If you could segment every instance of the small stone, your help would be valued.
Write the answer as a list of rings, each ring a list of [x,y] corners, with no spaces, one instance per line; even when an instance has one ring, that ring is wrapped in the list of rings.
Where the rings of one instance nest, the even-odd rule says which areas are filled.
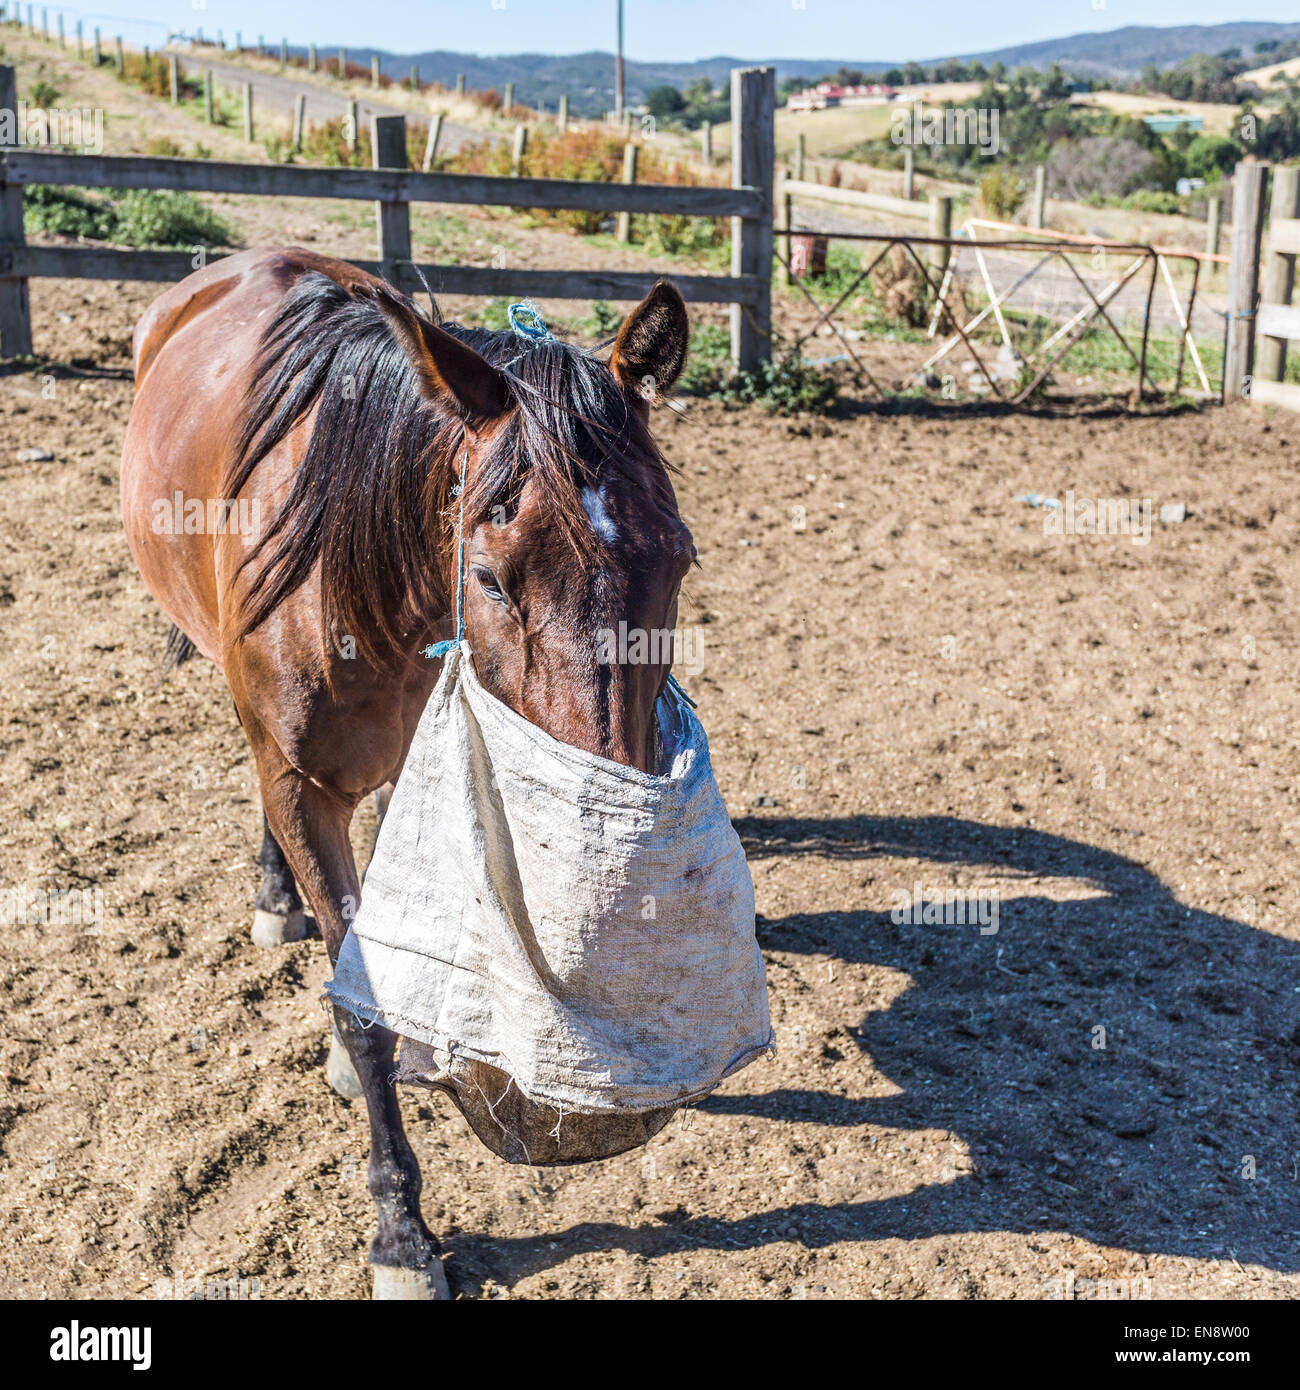
[[[18,462],[25,463],[53,460],[54,456],[51,451],[41,448],[28,448],[18,451],[16,457]]]
[[[1187,516],[1187,509],[1184,503],[1161,504],[1159,516],[1161,522],[1167,524],[1177,524],[1183,522]]]

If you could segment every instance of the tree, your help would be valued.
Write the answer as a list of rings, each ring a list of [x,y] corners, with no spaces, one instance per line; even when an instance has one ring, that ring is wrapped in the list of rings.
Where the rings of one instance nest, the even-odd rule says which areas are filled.
[[[674,86],[665,84],[651,89],[647,96],[647,106],[651,114],[658,120],[668,119],[684,110],[686,106],[686,102],[681,92]]]
[[[902,87],[906,81],[904,73],[901,68],[895,67],[886,71],[882,79],[885,84],[895,88]]]
[[[1300,155],[1300,109],[1289,99],[1274,116],[1261,124],[1254,153],[1262,160],[1283,160]]]
[[[1237,142],[1225,136],[1201,134],[1195,137],[1188,145],[1184,153],[1185,168],[1189,176],[1208,179],[1215,171],[1226,174],[1238,163],[1242,155]]]
[[[1059,64],[1053,63],[1041,88],[1041,100],[1053,104],[1068,100],[1070,92],[1069,84],[1062,71]]]
[[[702,105],[713,101],[714,90],[711,79],[705,74],[686,86],[684,93],[685,101],[691,105]],[[805,84],[802,79],[795,79],[800,85],[793,90],[802,90]]]

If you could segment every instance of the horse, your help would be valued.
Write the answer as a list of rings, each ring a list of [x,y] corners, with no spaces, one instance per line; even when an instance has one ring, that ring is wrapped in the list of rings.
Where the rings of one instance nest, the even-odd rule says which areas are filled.
[[[463,628],[480,682],[496,698],[558,740],[643,772],[655,764],[655,704],[668,679],[671,656],[623,666],[597,657],[600,631],[674,629],[681,583],[696,557],[665,460],[649,432],[650,397],[675,382],[685,362],[689,324],[679,291],[661,279],[623,322],[607,361],[570,343],[443,322],[432,297],[429,315],[384,281],[341,261],[292,247],[249,250],[209,264],[164,292],[141,317],[133,336],[135,391],[121,461],[121,510],[127,541],[145,583],[173,625],[167,644],[172,662],[195,650],[220,666],[251,749],[265,813],[252,939],[268,949],[305,937],[304,895],[333,963],[361,896],[348,827],[359,802],[373,792],[381,817],[442,663],[423,654],[432,641],[451,636],[457,586],[463,591]],[[338,1092],[366,1101],[371,1141],[367,1181],[378,1219],[369,1255],[375,1298],[449,1298],[440,1245],[420,1215],[421,1172],[403,1130],[393,1084],[395,1035],[335,1009],[327,1075]],[[506,1075],[481,1063],[483,1095],[509,1089]]]

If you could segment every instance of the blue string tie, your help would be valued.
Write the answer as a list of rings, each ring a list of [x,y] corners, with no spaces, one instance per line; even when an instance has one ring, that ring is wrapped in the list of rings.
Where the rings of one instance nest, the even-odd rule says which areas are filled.
[[[508,316],[510,327],[517,335],[536,341],[549,339],[551,334],[541,315],[537,305],[530,300],[512,303],[508,308]]]

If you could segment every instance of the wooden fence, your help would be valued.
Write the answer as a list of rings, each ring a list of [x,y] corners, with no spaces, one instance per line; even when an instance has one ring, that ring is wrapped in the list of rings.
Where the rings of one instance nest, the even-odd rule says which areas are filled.
[[[731,304],[731,352],[739,368],[750,369],[771,355],[770,272],[773,252],[774,70],[770,67],[732,70],[732,186],[702,187],[414,172],[406,167],[405,117],[373,117],[374,169],[236,163],[156,157],[83,155],[0,148],[0,356],[31,355],[32,345],[28,280],[39,277],[174,281],[195,268],[195,253],[74,246],[27,246],[23,231],[23,188],[28,184],[117,189],[162,189],[265,196],[374,200],[378,227],[378,259],[355,262],[411,293],[422,288],[412,257],[409,214],[412,202],[731,218],[731,262],[729,275],[673,275],[673,281],[688,301]],[[653,271],[590,271],[426,264],[419,266],[437,292],[626,300],[641,298],[659,276]],[[18,111],[13,68],[0,66],[0,111]],[[0,124],[17,131],[17,120]]]
[[[1231,302],[1230,338],[1235,327],[1239,339],[1248,340],[1253,326],[1253,355],[1245,341],[1239,346],[1233,366],[1243,381],[1237,393],[1257,402],[1300,410],[1300,385],[1285,382],[1288,339],[1300,339],[1300,306],[1291,305],[1296,257],[1300,250],[1300,168],[1242,165],[1234,177],[1234,224]],[[1267,238],[1263,233],[1265,207],[1268,211]]]

